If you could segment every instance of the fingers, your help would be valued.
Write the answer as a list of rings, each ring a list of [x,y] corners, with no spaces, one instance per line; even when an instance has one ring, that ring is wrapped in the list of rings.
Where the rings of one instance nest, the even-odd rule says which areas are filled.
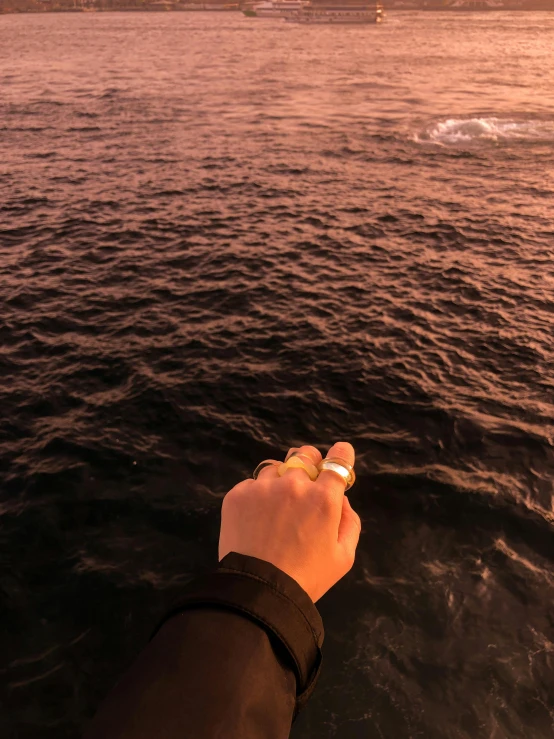
[[[301,460],[308,464],[317,467],[322,458],[321,453],[314,447],[307,444],[297,448],[290,448],[285,458],[285,461],[289,460],[293,454]],[[269,465],[261,470],[258,475],[258,479],[274,479],[280,476],[277,471],[280,463],[273,465]],[[289,475],[309,479],[307,472],[301,468],[291,468],[286,470],[282,477]],[[317,470],[314,470],[314,474],[317,474]]]
[[[345,490],[346,484],[343,478],[338,473],[331,470],[322,470],[319,475],[317,482],[318,486],[333,494],[337,494],[342,499]],[[354,468],[355,458],[355,452],[353,447],[350,443],[341,441],[336,443],[331,447],[326,455],[326,458],[336,458],[342,460],[347,464]]]
[[[336,472],[332,470],[322,470],[316,481],[319,487],[340,497],[344,494],[346,484],[343,478]],[[318,449],[310,445],[304,445],[297,448],[290,448],[285,458],[287,462],[293,455],[307,463],[317,466],[322,460],[322,456]],[[353,468],[355,461],[355,452],[353,446],[347,442],[337,442],[328,451],[326,458],[337,458]],[[258,474],[258,479],[275,479],[279,477],[278,470],[280,463],[274,460],[277,464],[265,466]],[[302,478],[308,478],[307,472],[301,468],[289,468],[284,472],[283,477],[290,475]]]
[[[317,466],[321,461],[321,453],[314,447],[306,444],[303,446],[290,448],[285,458],[285,462],[294,457],[311,467],[313,471],[312,480],[318,475]],[[273,465],[269,464],[261,469],[257,474],[257,479],[268,480],[279,478],[279,468],[282,463],[275,460],[267,460],[276,462]],[[286,475],[292,475],[301,478],[311,477],[306,470],[300,467],[296,467],[291,467],[286,469],[282,477]]]

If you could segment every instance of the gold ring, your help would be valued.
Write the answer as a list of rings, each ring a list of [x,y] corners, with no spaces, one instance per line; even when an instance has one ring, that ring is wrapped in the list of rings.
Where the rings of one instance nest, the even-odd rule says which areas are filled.
[[[335,472],[343,479],[346,484],[345,492],[353,486],[356,478],[353,467],[344,460],[342,458],[329,458],[323,459],[321,463],[316,467],[320,471],[327,470]]]
[[[292,457],[296,457],[304,459],[308,465],[315,465],[312,459],[306,454],[299,451],[298,448],[292,448],[287,455],[284,461],[286,462]]]
[[[276,460],[267,459],[258,464],[254,471],[252,475],[253,479],[257,479],[260,471],[265,467],[270,465],[277,466],[282,463]]]
[[[296,454],[292,454],[286,462],[280,464],[277,471],[279,476],[281,476],[289,469],[295,469],[299,468],[304,469],[312,481],[316,480],[319,474],[318,468],[312,463],[306,463]],[[305,454],[300,456],[306,456]]]

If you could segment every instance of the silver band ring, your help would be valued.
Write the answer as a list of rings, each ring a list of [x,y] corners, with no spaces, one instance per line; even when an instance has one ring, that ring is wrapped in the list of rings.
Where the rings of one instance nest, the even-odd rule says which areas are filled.
[[[353,467],[344,460],[337,458],[328,458],[323,460],[318,466],[318,471],[328,470],[337,473],[344,481],[346,483],[345,492],[352,487],[356,479]]]

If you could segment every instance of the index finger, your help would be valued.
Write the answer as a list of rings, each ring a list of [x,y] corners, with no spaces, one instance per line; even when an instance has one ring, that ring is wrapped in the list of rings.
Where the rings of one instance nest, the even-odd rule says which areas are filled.
[[[316,484],[333,493],[345,493],[346,483],[340,474],[332,470],[322,470],[319,475]],[[336,442],[328,451],[324,459],[334,459],[341,460],[349,466],[354,467],[355,459],[355,452],[353,446],[348,442]]]

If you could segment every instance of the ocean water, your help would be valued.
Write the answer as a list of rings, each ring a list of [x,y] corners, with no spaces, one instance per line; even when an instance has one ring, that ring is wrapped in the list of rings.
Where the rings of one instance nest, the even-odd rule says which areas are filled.
[[[291,732],[294,739],[543,739],[554,736],[554,107],[554,13],[448,13],[391,12],[381,28],[302,27],[230,13],[148,13],[7,15],[0,18],[0,729],[3,739],[75,738],[189,577],[216,565],[221,497],[266,457],[283,457],[289,447],[311,442],[324,452],[335,440],[349,439],[357,449],[357,483],[348,496],[364,523],[354,569],[317,603],[325,623],[324,669],[315,694]]]

